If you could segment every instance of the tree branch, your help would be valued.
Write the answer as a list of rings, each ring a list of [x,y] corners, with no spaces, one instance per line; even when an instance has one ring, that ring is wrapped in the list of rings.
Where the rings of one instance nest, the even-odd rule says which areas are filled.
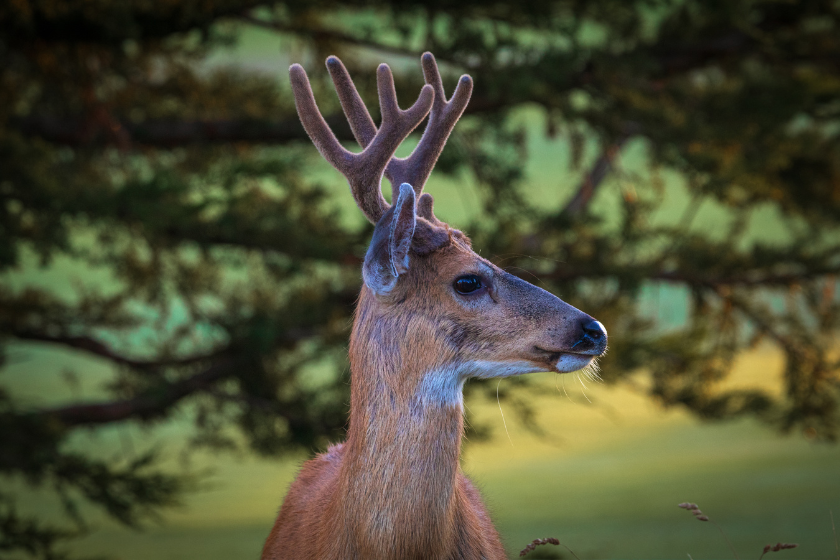
[[[840,271],[840,267],[836,265],[809,269],[800,273],[778,274],[746,274],[727,276],[710,276],[706,277],[680,272],[661,272],[651,275],[649,279],[679,282],[698,285],[703,284],[710,286],[787,286],[828,274],[835,274]]]
[[[114,118],[106,125],[88,118],[64,118],[36,115],[27,117],[10,119],[9,124],[23,134],[40,137],[47,141],[63,145],[78,146],[119,144],[120,140],[133,144],[166,148],[194,144],[215,144],[237,142],[279,144],[308,139],[297,116],[275,121],[237,120],[207,120],[203,121],[153,120],[136,123]],[[708,63],[716,56],[727,56],[743,50],[755,44],[739,32],[730,32],[703,42],[688,44],[660,44],[648,48],[648,55],[662,65],[662,79]],[[240,18],[252,24],[278,31],[302,35],[321,36],[337,41],[408,56],[420,55],[412,50],[358,38],[335,30],[322,30],[279,24],[240,14]],[[597,162],[568,208],[573,214],[580,207],[584,207],[608,171],[614,154],[610,148]],[[502,89],[490,97],[483,97],[477,92],[464,114],[475,114],[493,112],[531,100],[529,96],[512,96]],[[325,118],[340,141],[351,141],[355,139],[343,114],[334,114]],[[570,75],[567,87],[576,87],[581,83],[588,81],[592,74],[591,66],[577,74]],[[507,67],[507,72],[529,73],[529,67],[525,65]],[[481,74],[482,68],[474,68],[475,73]],[[619,148],[626,138],[617,143]]]
[[[809,269],[800,273],[780,274],[754,274],[746,273],[728,276],[704,276],[699,274],[676,271],[663,271],[637,274],[642,278],[646,280],[684,283],[691,285],[711,287],[720,286],[788,286],[821,276],[840,273],[840,266],[836,265]],[[584,278],[603,278],[627,275],[628,270],[587,270],[579,268],[568,268],[564,267],[547,274],[527,269],[521,269],[525,274],[556,281],[566,281]]]
[[[758,43],[742,31],[734,29],[704,40],[691,43],[664,43],[651,46],[649,50],[650,55],[659,63],[661,71],[659,77],[665,78],[705,65],[718,58],[742,53],[750,48],[754,48]]]
[[[167,358],[151,360],[140,360],[127,357],[113,351],[106,345],[90,337],[82,336],[71,336],[51,335],[40,332],[19,330],[10,332],[13,337],[23,340],[42,342],[57,344],[84,351],[109,360],[117,364],[126,366],[139,370],[151,370],[169,367],[182,367],[206,361],[219,359],[231,355],[230,347],[204,354],[198,354],[180,358]],[[276,343],[292,343],[315,336],[319,331],[315,328],[305,328],[301,327],[287,329],[275,339]],[[338,301],[345,305],[352,305],[358,296],[357,292],[348,290],[337,294]]]
[[[218,381],[235,374],[238,369],[247,366],[247,359],[226,357],[199,373],[185,379],[163,386],[157,386],[138,396],[128,399],[110,402],[73,405],[54,409],[45,410],[34,413],[39,416],[56,420],[66,427],[103,424],[135,418],[148,419],[162,414],[165,410],[187,396],[207,388]]]
[[[747,319],[751,321],[763,332],[767,334],[779,344],[783,348],[790,351],[796,351],[800,350],[799,345],[789,338],[780,333],[762,316],[739,298],[735,297],[727,293],[729,290],[722,290],[723,286],[710,286],[710,289],[721,299],[739,310]]]
[[[238,14],[243,10],[265,4],[265,0],[242,0],[238,2],[204,2],[200,0],[190,0],[171,3],[163,10],[152,10],[149,4],[133,4],[118,2],[111,5],[103,5],[95,10],[90,10],[83,4],[70,3],[58,10],[52,5],[30,4],[25,11],[6,10],[2,22],[7,41],[15,45],[26,44],[32,41],[48,42],[120,45],[128,38],[140,41],[161,38],[194,29],[206,29],[218,19]]]
[[[129,144],[168,148],[192,144],[222,144],[236,142],[279,144],[308,139],[299,119],[295,117],[276,121],[232,120],[199,121],[153,120],[135,123],[115,119],[109,129],[88,119],[76,118],[65,119],[45,116],[31,116],[23,118],[10,119],[10,125],[25,135],[36,136],[53,143],[74,146],[97,146],[115,143],[113,127],[120,129]],[[349,141],[355,140],[346,119],[342,113],[326,117],[327,122],[340,140]]]
[[[315,40],[330,40],[405,56],[418,57],[420,53],[403,47],[387,45],[374,41],[353,36],[337,30],[313,28],[301,26],[286,25],[280,22],[263,20],[249,14],[242,14],[240,19],[250,24],[269,30],[297,35],[311,38]]]
[[[90,353],[107,359],[115,363],[143,370],[156,369],[169,366],[184,366],[217,358],[223,355],[226,351],[220,351],[207,354],[202,354],[179,358],[155,360],[139,360],[126,357],[112,351],[104,344],[92,338],[83,336],[57,336],[31,331],[17,331],[12,334],[18,339],[59,344]]]
[[[570,217],[578,215],[584,211],[593,197],[596,191],[608,174],[612,168],[612,164],[620,149],[629,138],[629,136],[625,136],[620,139],[608,147],[598,158],[590,170],[585,176],[580,184],[576,193],[561,212],[563,214]]]

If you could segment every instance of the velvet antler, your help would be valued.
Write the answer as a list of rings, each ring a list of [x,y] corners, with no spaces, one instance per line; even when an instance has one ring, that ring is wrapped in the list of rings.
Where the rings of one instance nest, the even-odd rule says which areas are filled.
[[[369,140],[369,143],[361,153],[355,154],[343,148],[323,118],[318,108],[305,70],[298,64],[293,64],[290,69],[290,76],[298,114],[307,133],[324,158],[347,178],[356,202],[370,221],[376,224],[389,207],[382,195],[380,185],[383,173],[399,145],[419,124],[428,113],[432,105],[434,95],[432,86],[425,85],[414,105],[404,111],[399,108],[394,87],[393,77],[390,68],[383,63],[378,67],[377,81],[382,118],[382,125]],[[338,95],[348,95],[340,87]],[[358,117],[350,117],[351,122],[358,121]],[[350,81],[349,85],[355,93],[355,88]]]
[[[355,138],[365,150],[357,156],[346,151],[340,146],[318,111],[303,69],[297,64],[290,69],[299,114],[308,133],[325,158],[347,177],[359,205],[373,222],[389,208],[381,194],[380,182],[383,171],[378,168],[376,180],[371,181],[372,168],[365,178],[364,187],[352,176],[343,170],[351,166],[340,167],[333,159],[364,156],[378,144],[391,148],[384,172],[392,185],[392,191],[396,192],[402,183],[410,183],[418,196],[417,214],[435,225],[439,223],[432,213],[432,197],[421,192],[452,130],[469,102],[473,85],[471,78],[467,75],[462,76],[451,99],[447,102],[439,71],[433,55],[427,52],[421,59],[426,84],[414,106],[401,114],[407,115],[425,103],[426,90],[434,92],[428,124],[415,150],[406,158],[393,157],[394,152],[407,133],[394,146],[378,140],[390,122],[385,113],[397,107],[393,86],[393,79],[387,65],[379,65],[378,83],[383,120],[381,128],[377,128],[343,64],[336,56],[329,57],[326,63],[343,109]],[[408,132],[418,125],[414,124]]]

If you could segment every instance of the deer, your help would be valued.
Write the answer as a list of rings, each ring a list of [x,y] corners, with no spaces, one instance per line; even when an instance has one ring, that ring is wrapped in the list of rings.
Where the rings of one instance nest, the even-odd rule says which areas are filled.
[[[382,119],[377,128],[343,63],[332,55],[325,62],[352,132],[363,151],[354,154],[341,145],[319,111],[306,71],[297,63],[289,68],[297,112],[306,132],[323,157],[346,178],[357,205],[375,228],[362,265],[362,283],[351,332],[349,348],[351,396],[346,440],[305,462],[289,489],[262,552],[262,560],[299,559],[505,559],[504,546],[477,489],[460,468],[459,460],[464,429],[463,385],[470,378],[499,378],[541,371],[570,372],[587,367],[607,350],[607,333],[602,324],[548,292],[506,272],[473,251],[468,236],[434,217],[432,196],[422,190],[472,92],[473,82],[467,74],[461,77],[450,99],[446,98],[439,69],[431,52],[420,57],[425,82],[415,103],[405,111],[399,108],[391,69],[384,63],[377,69],[377,86]],[[406,158],[395,158],[396,149],[428,115],[428,123],[414,151]],[[392,184],[392,204],[385,201],[380,188],[383,175]]]

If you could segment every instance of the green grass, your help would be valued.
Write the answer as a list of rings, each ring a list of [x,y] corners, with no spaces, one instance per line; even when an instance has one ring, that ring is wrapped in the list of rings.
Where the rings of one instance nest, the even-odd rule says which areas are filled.
[[[714,526],[698,521],[675,504],[692,500],[725,529],[743,558],[757,558],[763,546],[779,541],[800,543],[800,548],[777,553],[779,559],[835,558],[828,510],[840,514],[840,447],[811,443],[800,436],[780,437],[751,421],[705,425],[677,410],[661,410],[646,397],[628,390],[589,383],[586,394],[593,404],[588,403],[576,378],[566,376],[567,399],[559,379],[549,374],[537,374],[546,391],[533,402],[547,435],[537,438],[526,431],[513,414],[506,414],[507,436],[495,400],[472,399],[466,403],[474,417],[491,422],[497,436],[489,443],[467,443],[463,459],[464,469],[480,486],[512,558],[533,538],[556,537],[583,558],[685,558],[704,559],[733,558]],[[257,557],[283,496],[303,456],[276,461],[201,452],[188,467],[195,471],[211,471],[201,490],[188,496],[182,507],[166,514],[163,524],[148,526],[144,532],[132,532],[94,515],[96,531],[73,547],[85,554],[106,554],[126,560],[200,558],[204,560]],[[163,429],[148,431],[129,425],[77,438],[74,444],[94,453],[120,454],[128,439],[134,449],[156,441],[169,449],[172,468],[185,468],[176,459],[185,423],[177,418]],[[773,383],[780,370],[779,358],[767,348],[740,359],[733,383]],[[58,370],[53,377],[29,378],[41,394],[66,392]],[[46,514],[56,506],[43,496],[27,493],[29,509]],[[48,361],[44,356],[18,364],[22,375],[25,363],[42,368],[67,361],[57,350]],[[27,379],[17,377],[17,386],[23,390]],[[17,356],[26,357],[26,348],[18,348]]]
[[[840,512],[840,450],[835,446],[814,444],[797,435],[782,438],[752,421],[705,425],[681,412],[659,410],[649,399],[624,389],[590,385],[587,394],[594,404],[583,399],[579,384],[567,382],[567,390],[574,404],[546,381],[549,391],[535,403],[549,436],[541,439],[526,434],[510,415],[506,416],[510,440],[503,434],[490,446],[475,446],[466,452],[465,468],[479,483],[512,556],[533,539],[554,536],[583,558],[688,558],[733,558],[732,554],[713,524],[700,522],[675,505],[684,501],[695,502],[726,531],[742,558],[758,557],[764,545],[779,541],[800,543],[800,549],[778,552],[786,558],[835,558],[829,511]],[[778,357],[768,348],[741,358],[732,384],[753,383],[759,374],[767,385],[780,373]],[[484,403],[476,415],[500,416],[496,403]]]
[[[689,553],[694,558],[732,558],[731,553],[713,525],[698,521],[675,505],[686,500],[697,502],[706,514],[725,528],[742,557],[757,557],[764,545],[781,541],[801,543],[802,549],[784,552],[787,558],[829,557],[833,548],[828,510],[840,506],[839,454],[832,448],[813,449],[806,441],[779,442],[760,428],[749,423],[712,427],[678,423],[671,426],[658,426],[597,451],[496,465],[480,476],[488,501],[496,506],[496,521],[512,553],[534,538],[554,536],[584,558],[676,558]]]

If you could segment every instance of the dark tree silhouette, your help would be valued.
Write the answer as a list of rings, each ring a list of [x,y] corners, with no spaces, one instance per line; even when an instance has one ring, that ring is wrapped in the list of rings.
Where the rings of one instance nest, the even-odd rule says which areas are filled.
[[[15,0],[0,7],[0,272],[46,265],[60,257],[101,272],[108,279],[67,293],[0,281],[0,367],[8,363],[8,348],[22,341],[71,348],[113,364],[110,399],[40,408],[16,397],[14,387],[0,388],[0,474],[6,482],[51,489],[63,498],[71,524],[61,529],[18,513],[13,493],[0,493],[0,549],[45,558],[61,558],[57,544],[85,529],[73,502],[82,499],[129,526],[177,500],[191,481],[167,472],[150,453],[121,464],[86,456],[65,446],[73,432],[121,422],[166,423],[177,408],[194,416],[194,445],[247,446],[255,453],[275,456],[296,448],[315,449],[342,435],[346,414],[345,345],[369,229],[339,221],[333,197],[310,172],[318,157],[297,120],[285,76],[206,64],[208,55],[254,26],[277,33],[309,62],[320,105],[340,139],[353,139],[319,64],[330,53],[343,57],[366,100],[375,99],[373,66],[384,58],[395,63],[400,99],[414,98],[420,85],[419,54],[430,49],[452,77],[468,71],[476,81],[475,95],[441,158],[437,171],[476,183],[483,208],[480,221],[463,225],[486,255],[500,255],[512,272],[540,282],[607,324],[612,349],[601,365],[605,381],[618,384],[640,369],[652,398],[714,420],[752,414],[779,431],[799,430],[831,442],[838,437],[837,275],[840,264],[840,6],[837,2],[548,0],[529,2],[274,2],[231,0],[99,0]],[[525,197],[527,147],[516,109],[539,113],[547,134],[568,138],[579,185],[557,185],[555,202],[539,206]],[[785,356],[785,381],[779,392],[716,389],[738,353],[764,339]],[[640,301],[646,285],[678,285],[688,294],[688,316],[683,324],[664,330],[646,315]],[[683,220],[653,221],[662,192],[655,178],[660,168],[682,173],[690,196]],[[709,200],[725,208],[731,218],[726,232],[690,227],[692,212]],[[786,242],[766,242],[749,234],[750,215],[761,209],[773,208]],[[629,144],[644,146],[650,171],[638,178],[615,166]],[[592,210],[597,197],[615,197],[616,221]],[[326,359],[334,374],[313,384],[305,373]],[[506,396],[527,416],[524,379]],[[602,188],[616,177],[636,188]]]

